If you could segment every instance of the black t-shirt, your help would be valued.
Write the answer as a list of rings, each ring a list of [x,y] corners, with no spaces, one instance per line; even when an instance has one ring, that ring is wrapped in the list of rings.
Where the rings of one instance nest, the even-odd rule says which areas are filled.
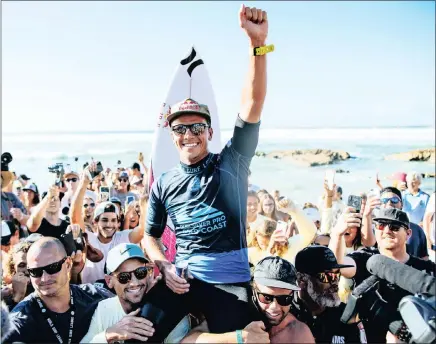
[[[426,236],[422,228],[418,225],[414,223],[410,223],[410,228],[412,231],[412,235],[407,241],[406,245],[407,253],[416,257],[421,258],[429,256],[427,247],[427,243]]]
[[[165,173],[154,183],[151,191],[145,233],[159,239],[162,235],[169,217],[174,226],[177,252],[176,260],[189,259],[189,269],[193,276],[208,283],[235,283],[250,281],[246,237],[246,207],[248,188],[248,177],[249,167],[258,142],[259,123],[253,124],[244,122],[238,117],[232,140],[224,148],[220,154],[208,154],[202,161],[190,166],[182,164]]]
[[[10,315],[13,331],[5,338],[4,343],[20,342],[25,343],[57,343],[58,341],[43,314],[37,302],[35,293],[32,293],[22,301],[15,307]],[[96,287],[90,284],[85,284],[81,285],[70,285],[73,295],[75,306],[75,315],[72,342],[77,344],[84,337],[89,328],[92,317],[97,306],[100,301],[109,297],[113,297],[113,294],[104,289]],[[64,343],[68,343],[68,333],[70,325],[71,314],[70,311],[60,314],[48,310],[48,314],[62,338]]]
[[[53,237],[60,239],[61,235],[64,234],[69,224],[65,220],[61,220],[61,222],[59,226],[55,226],[50,223],[44,218],[43,219],[40,226],[36,232],[44,236],[48,236]]]
[[[405,296],[410,295],[410,293],[399,287],[389,283],[387,281],[381,280],[379,284],[378,290],[383,299],[388,302],[388,306],[392,311],[390,316],[391,320],[401,320],[400,314],[395,313],[400,300]],[[366,279],[371,276],[370,272],[367,270],[366,265],[370,257],[376,254],[380,254],[379,250],[375,248],[363,248],[363,249],[347,254],[356,262],[356,274],[354,277],[356,287]],[[365,323],[365,328],[367,329],[368,341],[371,342],[385,342],[385,339],[388,328],[380,323],[379,321],[370,321]],[[405,264],[418,270],[423,271],[434,276],[436,271],[436,267],[435,263],[418,258],[412,255],[411,254],[409,259]]]
[[[359,343],[364,342],[363,337],[365,330],[362,334],[359,325],[363,328],[363,324],[354,323],[352,324],[343,324],[340,319],[346,306],[343,302],[337,307],[327,307],[322,313],[317,316],[313,316],[303,303],[299,297],[291,306],[291,313],[300,321],[308,325],[315,339],[315,343]]]

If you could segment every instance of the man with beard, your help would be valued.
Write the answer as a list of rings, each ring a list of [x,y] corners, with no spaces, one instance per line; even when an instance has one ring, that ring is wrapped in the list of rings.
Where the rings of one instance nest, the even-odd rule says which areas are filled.
[[[148,292],[154,286],[153,275],[153,268],[147,265],[148,261],[140,247],[134,244],[121,244],[116,246],[109,251],[106,263],[106,273],[105,280],[108,286],[116,291],[116,296],[100,302],[93,316],[89,330],[81,342],[86,343],[113,343],[131,339],[144,342],[150,339],[158,329],[154,328],[152,322],[140,316],[141,307],[150,306],[150,299],[158,296]],[[190,329],[189,321],[186,316],[164,341],[177,344]]]
[[[351,253],[346,256],[344,254],[345,247],[344,234],[350,228],[356,226],[356,220],[360,215],[352,212],[352,208],[346,211],[341,217],[336,225],[333,229],[331,235],[336,237],[335,240],[331,239],[330,246],[339,262],[352,266],[346,269],[341,269],[342,275],[347,278],[353,278],[357,287],[360,284],[371,275],[366,266],[368,259],[375,254],[381,254],[397,261],[403,263],[421,271],[434,275],[436,270],[436,265],[432,262],[421,259],[407,253],[407,248],[406,244],[411,235],[410,223],[407,214],[399,209],[391,208],[382,208],[377,211],[374,219],[375,225],[375,232],[378,248],[364,248],[358,251]],[[380,281],[379,285],[378,292],[386,302],[385,314],[389,314],[390,318],[383,322],[371,320],[370,318],[366,327],[369,342],[385,342],[388,329],[389,322],[401,319],[397,309],[398,303],[405,296],[410,294],[395,285],[388,284],[386,281]]]
[[[317,343],[366,343],[366,338],[362,323],[343,324],[340,319],[344,310],[346,305],[340,301],[338,290],[339,279],[341,274],[339,269],[344,269],[352,267],[352,265],[343,265],[338,263],[332,251],[328,247],[314,245],[307,247],[299,252],[296,257],[295,266],[298,273],[299,286],[301,289],[291,308],[296,317],[301,321],[307,324],[311,330]]]
[[[138,243],[142,240],[144,231],[144,221],[140,222],[139,226],[132,230],[118,231],[119,225],[119,214],[118,207],[114,204],[110,202],[102,202],[95,208],[94,217],[94,223],[98,233],[87,233],[89,244],[103,253],[104,258],[96,263],[87,259],[81,275],[83,283],[93,283],[104,278],[104,267],[106,262],[106,258],[110,250],[117,245],[123,243]],[[146,214],[146,210],[147,202],[144,196],[141,200],[141,213]]]
[[[91,285],[83,285],[79,286],[70,284],[70,277],[72,272],[73,264],[71,257],[67,256],[64,246],[57,238],[46,238],[40,239],[32,244],[27,254],[27,269],[35,291],[28,296],[15,307],[10,315],[12,326],[12,330],[2,342],[7,343],[17,342],[28,343],[77,343],[87,332],[94,311],[99,301],[113,295],[103,289],[99,289]]]
[[[221,334],[209,334],[206,321],[200,326],[192,331],[181,343],[233,343],[233,342],[242,343],[315,343],[313,336],[308,326],[296,318],[290,311],[292,302],[295,297],[295,293],[300,290],[297,284],[297,272],[292,264],[286,260],[276,256],[269,256],[261,260],[256,266],[254,272],[253,293],[252,300],[254,308],[253,318],[261,320],[252,322],[242,330]]]

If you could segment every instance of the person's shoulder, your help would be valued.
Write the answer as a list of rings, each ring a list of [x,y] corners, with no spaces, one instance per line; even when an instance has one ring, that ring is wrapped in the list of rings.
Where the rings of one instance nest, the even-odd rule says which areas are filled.
[[[35,294],[33,293],[31,293],[21,301],[11,310],[11,314],[18,313],[20,313],[25,314],[30,312],[35,300]]]
[[[122,243],[129,243],[129,237],[130,233],[134,230],[128,229],[124,229],[126,230],[118,231],[116,232],[113,238],[115,246],[116,245]]]
[[[424,196],[426,198],[430,198],[430,195],[424,191],[422,190],[420,190],[420,196]]]
[[[161,174],[154,182],[152,187],[155,188],[161,189],[166,187],[167,186],[172,184],[172,180],[179,177],[179,176],[183,174],[183,172],[179,165],[178,165]]]
[[[285,328],[274,336],[276,339],[281,338],[287,342],[294,342],[292,343],[301,342],[307,342],[305,343],[311,342],[310,340],[314,338],[312,332],[307,324],[301,321],[296,318],[292,319],[294,320],[289,321]],[[284,341],[279,341],[282,342]]]
[[[411,222],[409,223],[410,229],[417,231],[423,231],[423,229],[418,224]]]
[[[73,293],[79,296],[88,297],[91,299],[97,300],[101,300],[113,297],[112,293],[106,289],[95,285],[90,283],[86,283],[88,284],[73,285],[73,284],[69,286],[72,288]]]
[[[364,247],[360,249],[359,249],[348,254],[347,256],[363,256],[361,257],[367,256],[368,258],[376,254],[380,254],[378,248],[372,247]]]
[[[98,306],[97,305],[99,311],[114,310],[115,310],[118,302],[119,304],[118,296],[112,296],[110,297],[99,301]]]
[[[365,261],[366,261],[372,256],[380,253],[377,248],[371,247],[363,247],[363,248],[347,254],[347,257],[349,257],[353,259],[356,263],[356,265],[360,263],[361,262],[366,265]]]
[[[436,273],[436,264],[430,260],[425,260],[415,256],[411,255],[410,256],[409,260],[406,264],[418,270],[423,271],[424,271],[429,274],[435,275]]]

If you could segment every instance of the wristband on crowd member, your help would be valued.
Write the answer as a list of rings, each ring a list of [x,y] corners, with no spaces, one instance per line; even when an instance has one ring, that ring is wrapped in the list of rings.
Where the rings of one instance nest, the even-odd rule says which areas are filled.
[[[261,56],[274,51],[275,49],[274,45],[272,44],[269,45],[258,47],[253,48],[253,56]]]
[[[243,344],[242,330],[236,330],[237,343],[239,344]]]

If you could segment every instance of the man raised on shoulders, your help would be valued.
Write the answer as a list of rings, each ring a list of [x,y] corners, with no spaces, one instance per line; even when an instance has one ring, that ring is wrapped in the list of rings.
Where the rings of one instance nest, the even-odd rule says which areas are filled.
[[[173,142],[179,153],[180,165],[164,174],[153,184],[150,196],[144,243],[147,254],[160,270],[166,284],[174,293],[183,295],[190,307],[198,308],[204,315],[212,332],[221,333],[243,328],[250,322],[247,310],[248,302],[250,274],[247,251],[246,230],[248,179],[249,167],[257,146],[261,114],[266,94],[266,55],[254,56],[254,48],[265,46],[268,32],[267,13],[259,9],[242,6],[239,13],[240,28],[248,35],[250,57],[247,83],[242,95],[242,109],[237,118],[232,139],[219,154],[211,154],[208,149],[208,143],[212,138],[213,132],[209,107],[192,99],[187,99],[171,107],[168,120]],[[177,242],[176,261],[188,261],[188,270],[193,277],[190,281],[177,275],[175,265],[167,259],[161,249],[160,240],[169,217],[174,225]]]

